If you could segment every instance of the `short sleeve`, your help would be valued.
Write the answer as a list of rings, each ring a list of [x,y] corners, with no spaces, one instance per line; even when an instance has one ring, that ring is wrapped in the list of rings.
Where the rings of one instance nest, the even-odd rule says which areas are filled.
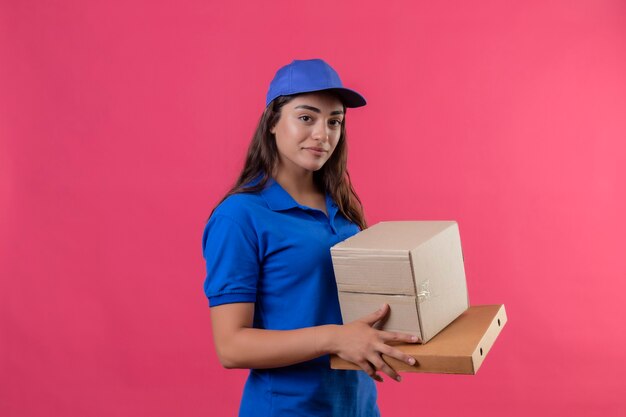
[[[210,219],[205,228],[202,241],[203,253],[206,263],[206,277],[204,285],[204,290],[211,307],[223,304],[242,302],[255,302],[260,268],[258,258],[258,245],[254,232],[250,227],[246,228],[230,217],[218,214],[214,214]]]

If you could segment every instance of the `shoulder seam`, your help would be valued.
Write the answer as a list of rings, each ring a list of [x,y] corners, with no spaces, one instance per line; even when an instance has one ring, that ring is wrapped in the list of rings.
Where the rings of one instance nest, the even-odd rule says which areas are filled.
[[[225,214],[217,213],[212,216],[211,219],[219,217],[227,219],[237,225],[244,235],[253,245],[257,247],[257,258],[258,256],[258,250],[259,244],[258,239],[258,235],[255,233],[251,235],[249,232],[249,228],[245,227],[237,220],[231,216]]]

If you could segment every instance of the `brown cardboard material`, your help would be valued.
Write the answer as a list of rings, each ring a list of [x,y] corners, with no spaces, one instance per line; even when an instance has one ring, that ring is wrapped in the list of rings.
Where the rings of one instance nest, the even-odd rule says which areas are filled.
[[[398,295],[375,294],[344,292],[339,292],[339,298],[341,310],[347,312],[343,314],[345,323],[367,315],[379,309],[382,304],[389,304],[391,308],[382,328],[387,331],[394,331],[418,334],[419,330],[418,326],[419,320],[414,296]]]
[[[428,341],[469,307],[467,288],[458,225],[453,221],[400,221],[396,222],[381,222],[347,239],[331,248],[331,252],[343,319],[345,323],[355,320],[378,309],[382,303],[389,303],[392,313],[382,328],[417,335],[424,343]]]
[[[410,355],[416,359],[416,365],[412,366],[384,355],[383,359],[393,368],[399,372],[436,373],[451,374],[476,374],[501,331],[507,322],[507,317],[504,305],[482,305],[480,306],[472,306],[436,336],[426,344],[399,344],[394,347]],[[361,368],[332,354],[331,359],[331,368],[357,370]]]

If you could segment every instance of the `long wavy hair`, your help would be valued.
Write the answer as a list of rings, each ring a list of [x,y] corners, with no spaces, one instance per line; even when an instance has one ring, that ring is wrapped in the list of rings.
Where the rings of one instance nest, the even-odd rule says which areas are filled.
[[[263,190],[279,160],[278,152],[274,135],[269,131],[279,120],[283,106],[294,99],[297,95],[278,96],[265,109],[260,119],[248,149],[243,169],[233,187],[227,192],[218,205],[231,195],[239,193],[254,193]],[[332,155],[322,168],[313,173],[314,182],[322,190],[329,193],[338,206],[340,212],[362,230],[367,228],[361,201],[352,186],[347,168],[347,155],[348,151],[345,122],[344,118],[341,127],[340,138]],[[344,114],[346,109],[344,104]]]

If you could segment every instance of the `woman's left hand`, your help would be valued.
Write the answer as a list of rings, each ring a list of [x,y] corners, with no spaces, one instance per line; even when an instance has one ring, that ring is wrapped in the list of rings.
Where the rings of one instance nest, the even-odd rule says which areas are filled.
[[[330,339],[326,339],[330,353],[336,354],[343,359],[356,364],[377,381],[382,382],[382,378],[376,372],[381,371],[397,381],[402,380],[395,370],[384,361],[383,354],[413,366],[416,359],[386,343],[391,342],[415,343],[419,341],[417,337],[409,334],[379,330],[374,328],[375,324],[383,319],[390,311],[389,305],[385,304],[377,311],[345,325],[331,327]]]

